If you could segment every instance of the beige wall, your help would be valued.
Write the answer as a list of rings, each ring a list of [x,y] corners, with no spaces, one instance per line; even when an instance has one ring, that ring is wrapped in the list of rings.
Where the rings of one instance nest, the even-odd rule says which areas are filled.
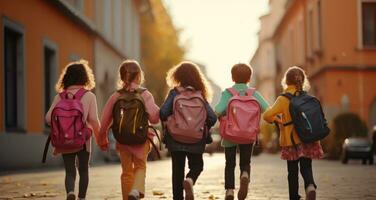
[[[94,56],[95,68],[95,75],[97,84],[95,89],[97,97],[98,108],[101,114],[101,112],[108,98],[116,89],[116,85],[118,77],[118,68],[123,59],[123,58],[111,49],[108,45],[104,43],[104,41],[100,39],[96,39],[94,44],[95,50]]]

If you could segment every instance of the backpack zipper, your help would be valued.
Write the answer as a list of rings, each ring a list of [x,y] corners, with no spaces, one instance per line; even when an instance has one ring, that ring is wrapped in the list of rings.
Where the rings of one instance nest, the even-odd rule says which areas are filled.
[[[136,112],[134,120],[133,129],[133,134],[135,134],[135,130],[136,128],[135,125],[136,127],[136,122],[138,114],[138,110],[139,111],[137,107]]]
[[[312,132],[312,127],[307,117],[303,111],[302,114],[302,115],[307,122],[309,127],[310,132]]]
[[[119,133],[121,133],[122,126],[124,117],[124,111],[122,107],[120,111],[121,118],[119,124]]]

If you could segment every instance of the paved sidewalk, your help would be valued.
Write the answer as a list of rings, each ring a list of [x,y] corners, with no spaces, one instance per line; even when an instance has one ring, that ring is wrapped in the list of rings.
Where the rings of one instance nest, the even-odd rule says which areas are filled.
[[[362,165],[358,162],[352,162],[346,166],[337,161],[323,161],[314,161],[314,171],[316,180],[318,187],[318,199],[322,199],[333,200],[337,199],[344,200],[376,200],[376,166]],[[53,171],[41,172],[30,171],[12,175],[0,176],[0,199],[43,199],[48,200],[65,198],[64,185],[64,173],[62,169]],[[278,155],[270,155],[264,154],[260,156],[252,158],[252,165],[251,184],[248,199],[263,200],[267,200],[288,199],[287,177],[286,166],[285,162],[279,159]],[[111,164],[91,168],[90,173],[90,181],[87,198],[88,200],[121,199],[120,178],[121,169],[119,164]],[[206,199],[224,199],[224,181],[223,177],[224,169],[224,154],[216,154],[212,156],[205,155],[205,169],[198,181],[195,187],[195,195],[197,200]],[[164,161],[149,162],[148,167],[146,185],[147,190],[145,199],[149,200],[164,199],[172,199],[171,182],[171,165],[170,160],[162,160]],[[301,178],[301,194],[304,194]]]

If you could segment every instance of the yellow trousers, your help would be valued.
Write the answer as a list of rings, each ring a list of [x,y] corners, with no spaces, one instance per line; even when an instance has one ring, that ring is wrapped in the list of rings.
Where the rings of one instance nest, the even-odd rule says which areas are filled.
[[[146,170],[146,166],[147,156],[150,150],[150,146],[149,142],[146,142],[144,147],[145,155],[143,159],[140,159],[136,157],[130,152],[124,149],[117,149],[120,155],[120,159],[122,168],[121,181],[122,192],[123,200],[128,200],[128,195],[131,190],[135,189],[139,191],[142,198],[145,193],[145,186]]]

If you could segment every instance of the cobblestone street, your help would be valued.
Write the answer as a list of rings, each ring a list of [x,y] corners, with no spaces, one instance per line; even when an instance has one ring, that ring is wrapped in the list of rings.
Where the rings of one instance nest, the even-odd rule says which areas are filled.
[[[366,200],[376,199],[376,166],[362,165],[358,161],[351,162],[347,165],[343,165],[337,161],[323,161],[314,161],[314,171],[316,180],[318,187],[318,199],[325,199],[332,200],[336,199],[347,200],[365,199]],[[62,169],[57,170],[47,171],[41,172],[31,171],[0,176],[0,199],[64,199],[64,173]],[[255,199],[259,200],[268,199],[288,199],[287,177],[285,162],[280,160],[277,155],[270,155],[264,154],[260,156],[252,158],[252,169],[251,182],[248,199]],[[121,199],[120,178],[119,179],[121,169],[119,164],[109,164],[90,168],[90,182],[88,192],[87,199],[91,200],[98,199]],[[196,199],[224,199],[224,191],[223,187],[224,183],[223,175],[224,171],[224,154],[215,154],[212,156],[205,155],[205,169],[198,181],[195,187],[195,193]],[[148,162],[146,199],[172,199],[171,184],[171,168],[169,159],[164,161]],[[301,178],[300,193],[304,195]]]

